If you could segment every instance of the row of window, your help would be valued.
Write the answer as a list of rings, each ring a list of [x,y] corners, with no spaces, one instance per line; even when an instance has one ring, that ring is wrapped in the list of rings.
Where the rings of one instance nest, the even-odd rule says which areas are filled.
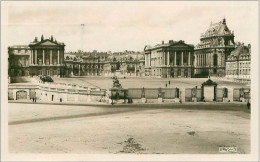
[[[250,68],[251,66],[251,64],[250,66],[251,62],[240,62],[239,65],[240,68]],[[237,68],[237,64],[235,63],[228,63],[227,66],[227,68]]]
[[[226,71],[226,75],[250,75],[250,69],[243,69],[239,70],[238,71],[236,70],[228,70]]]

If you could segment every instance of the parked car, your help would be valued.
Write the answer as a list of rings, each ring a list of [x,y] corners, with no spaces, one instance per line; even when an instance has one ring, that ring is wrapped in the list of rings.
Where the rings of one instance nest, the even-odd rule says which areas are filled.
[[[49,76],[42,76],[40,79],[44,82],[53,82],[53,79]]]

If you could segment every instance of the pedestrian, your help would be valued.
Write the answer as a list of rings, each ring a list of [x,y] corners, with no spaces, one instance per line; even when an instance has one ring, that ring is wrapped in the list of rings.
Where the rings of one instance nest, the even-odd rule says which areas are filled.
[[[247,105],[248,111],[250,109],[250,105],[251,105],[249,101],[248,100]]]
[[[60,102],[62,102],[62,98],[60,98]]]
[[[35,101],[36,104],[36,98],[37,100],[36,96],[34,101]]]
[[[34,96],[32,99],[34,103]]]
[[[166,84],[166,89],[167,87],[167,82]]]
[[[170,84],[170,79],[169,81],[169,86]]]

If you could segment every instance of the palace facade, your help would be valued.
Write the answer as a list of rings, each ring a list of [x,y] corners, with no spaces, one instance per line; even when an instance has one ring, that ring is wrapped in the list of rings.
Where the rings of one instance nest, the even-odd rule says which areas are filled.
[[[44,39],[43,34],[38,42],[37,36],[34,41],[29,44],[29,46],[31,51],[30,62],[30,75],[34,76],[35,75],[41,75],[60,76],[64,76],[64,51],[65,43],[57,42],[56,38],[55,41],[52,35],[50,39]]]
[[[226,69],[225,63],[227,59],[227,58],[230,54],[235,48],[234,36],[234,32],[230,31],[226,24],[226,19],[224,19],[218,23],[211,23],[209,28],[205,33],[201,35],[200,42],[195,48],[194,57],[195,55],[194,65],[195,69],[195,77],[200,77],[217,76],[221,77],[225,76],[225,67]]]
[[[68,76],[97,76],[102,75],[104,66],[105,62],[106,63],[108,55],[106,54],[108,53],[99,52],[101,53],[96,52],[90,53],[92,52],[86,52],[81,51],[77,52],[73,52],[67,53],[65,55],[65,75]]]
[[[79,51],[81,52],[75,52],[65,53],[65,75],[68,76],[114,76],[116,72],[120,74],[122,76],[142,76],[144,69],[144,53],[138,52],[130,52],[116,53],[112,54],[105,52],[99,52],[95,51],[91,52],[85,52]]]
[[[112,76],[116,75],[127,76],[151,76],[167,78],[174,77],[204,77],[213,76],[233,78],[241,78],[250,79],[251,46],[238,45],[237,49],[234,40],[234,32],[229,30],[226,23],[226,19],[217,23],[211,23],[209,29],[201,35],[200,42],[195,48],[193,44],[186,44],[183,40],[177,41],[170,40],[154,46],[145,45],[144,51],[140,52],[128,51],[114,53],[110,52],[98,52],[95,50],[92,52],[85,52],[81,51],[64,53],[65,49],[65,44],[54,39],[53,36],[45,40],[42,35],[39,41],[37,37],[29,45],[15,46],[10,46],[8,49],[9,58],[8,71],[9,76],[35,76],[44,75],[64,77],[81,76]]]
[[[8,69],[8,73],[10,77],[17,76],[38,76],[42,75],[57,76],[64,76],[64,52],[65,44],[54,40],[53,36],[48,39],[44,39],[43,34],[40,41],[36,36],[34,41],[27,45],[12,46],[8,47],[8,56],[9,54],[8,63],[9,61]]]
[[[186,44],[183,40],[177,41],[170,40],[167,44],[163,40],[161,44],[158,44],[152,47],[153,46],[145,46],[144,50],[145,52],[145,75],[148,76],[156,76],[165,78],[176,77],[193,77],[194,73],[194,67],[193,63],[194,57],[194,46],[191,44]]]
[[[232,51],[230,55],[228,57],[226,63],[226,78],[229,78],[237,80],[250,80],[251,62],[251,45],[249,44],[248,46],[244,46],[244,44],[239,44],[236,48],[236,49]]]

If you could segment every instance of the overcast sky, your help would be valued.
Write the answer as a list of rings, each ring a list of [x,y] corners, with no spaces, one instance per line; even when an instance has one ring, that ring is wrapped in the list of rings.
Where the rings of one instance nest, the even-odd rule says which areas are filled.
[[[70,2],[66,1],[62,2],[57,1],[53,2],[49,1],[45,2],[17,2],[5,2],[3,7],[8,9],[8,41],[7,45],[27,45],[37,36],[38,40],[42,34],[46,37],[54,36],[57,40],[66,43],[66,51],[76,51],[83,48],[83,50],[88,51],[96,50],[101,51],[118,51],[129,50],[142,51],[147,44],[153,45],[169,40],[183,40],[187,43],[196,45],[199,41],[201,33],[205,32],[209,26],[211,22],[220,22],[225,16],[229,30],[234,30],[235,34],[235,41],[241,41],[246,43],[244,44],[253,43],[252,38],[257,36],[258,26],[257,27],[258,17],[258,1],[244,2],[240,1],[232,2],[223,2],[225,1],[215,2],[204,1],[196,2],[188,2],[166,1],[162,2],[148,1],[139,2],[135,1],[129,2],[125,1],[121,2],[96,2],[92,1],[88,2],[81,1],[75,2]],[[85,24],[84,29],[80,24]]]

